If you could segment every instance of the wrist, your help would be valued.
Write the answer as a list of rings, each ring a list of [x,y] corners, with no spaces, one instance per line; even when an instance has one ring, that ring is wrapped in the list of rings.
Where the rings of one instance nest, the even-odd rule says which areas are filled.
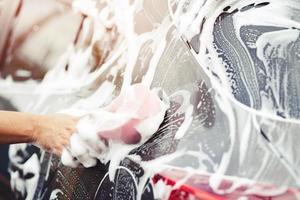
[[[28,128],[28,134],[26,135],[29,135],[31,141],[29,141],[33,143],[37,142],[39,136],[40,124],[41,123],[40,116],[36,115],[31,115],[29,124],[30,124]]]

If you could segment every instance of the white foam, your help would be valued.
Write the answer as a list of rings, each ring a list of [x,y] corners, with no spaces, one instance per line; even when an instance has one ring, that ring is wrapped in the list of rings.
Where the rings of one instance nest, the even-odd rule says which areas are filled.
[[[164,118],[165,113],[168,107],[168,100],[166,99],[160,100],[156,93],[159,91],[153,90],[151,91],[146,87],[141,84],[137,84],[129,87],[118,97],[108,105],[105,107],[95,109],[90,113],[86,114],[79,122],[77,126],[77,133],[73,134],[71,138],[70,147],[64,150],[62,157],[62,163],[71,167],[75,167],[80,163],[85,167],[91,167],[96,165],[98,160],[105,163],[111,160],[110,167],[110,178],[114,177],[114,172],[120,162],[130,150],[139,145],[157,131]],[[132,137],[138,137],[138,135],[142,138],[132,141],[131,143]],[[134,145],[129,145],[132,143],[139,143]],[[161,98],[166,98],[164,94]]]
[[[202,159],[209,160],[215,173],[210,180],[210,185],[216,193],[224,194],[233,191],[241,181],[237,179],[235,185],[225,191],[219,189],[223,176],[227,171],[234,152],[234,144],[241,141],[240,146],[239,165],[243,164],[247,159],[248,144],[251,137],[254,118],[258,116],[287,123],[300,124],[298,120],[289,118],[283,119],[269,112],[274,107],[262,98],[265,110],[260,111],[246,106],[235,100],[233,96],[223,63],[215,51],[213,38],[214,24],[216,20],[225,7],[230,6],[229,12],[255,1],[239,1],[235,0],[217,1],[213,0],[169,1],[169,11],[173,11],[177,3],[177,9],[168,16],[166,9],[163,16],[147,16],[143,20],[139,12],[146,12],[144,6],[149,2],[143,1],[115,0],[102,1],[82,0],[77,0],[72,3],[73,10],[86,16],[83,24],[82,31],[77,44],[71,44],[54,68],[48,72],[41,83],[31,82],[33,86],[39,85],[37,90],[27,89],[32,96],[25,102],[19,95],[17,103],[20,110],[39,113],[56,112],[67,113],[82,117],[77,126],[77,132],[72,135],[70,147],[64,149],[62,156],[62,163],[75,168],[81,163],[84,167],[93,167],[98,161],[106,163],[110,160],[109,176],[112,181],[121,160],[125,158],[132,149],[138,146],[155,132],[162,121],[168,105],[165,96],[159,103],[160,111],[144,118],[135,125],[135,129],[141,134],[142,138],[137,144],[127,144],[121,140],[116,140],[121,134],[122,130],[113,138],[99,138],[99,133],[107,128],[122,129],[123,125],[131,119],[139,118],[140,113],[132,111],[146,107],[142,105],[132,108],[131,105],[141,103],[132,90],[132,85],[135,81],[134,72],[137,68],[142,70],[137,75],[145,87],[149,88],[168,43],[168,35],[175,24],[183,38],[189,40],[199,33],[199,28],[204,19],[206,20],[199,41],[201,45],[197,59],[216,92],[216,103],[228,120],[228,124],[230,145],[218,165],[207,155],[203,155],[202,147],[197,151],[184,151],[180,153],[176,152],[170,157],[164,157],[147,162],[142,162],[140,158],[128,157],[142,165],[146,172],[138,186],[140,196],[146,180],[154,174],[165,168],[164,164],[181,155],[193,155],[202,164]],[[251,10],[245,14],[239,14],[233,19],[237,34],[240,26],[247,24],[252,24],[294,27],[299,28],[299,23],[290,19],[292,8],[298,6],[297,2],[292,0],[280,1],[270,0],[270,6],[261,9],[265,12]],[[267,33],[262,35],[255,45],[263,46],[276,36],[275,44],[280,44],[284,41],[289,41],[297,39],[297,30],[286,30],[275,33]],[[100,66],[91,73],[92,65],[91,59],[94,45],[97,41],[101,41],[102,51],[109,52]],[[186,111],[186,118],[176,134],[175,139],[184,139],[189,128],[193,122],[192,111],[192,105]],[[124,106],[120,112],[112,112],[104,108],[117,96],[125,96],[130,103],[128,107]],[[144,23],[146,32],[137,32],[135,21],[137,17]],[[17,88],[11,77],[1,81],[6,88]],[[267,156],[263,159],[261,171],[257,171],[257,179],[261,176],[268,161]],[[12,184],[20,191],[24,191],[25,184],[20,181]],[[279,194],[284,190],[280,190],[264,193],[269,196]],[[261,190],[255,191],[250,190],[249,194],[264,194]],[[264,61],[263,52],[257,51],[258,57]],[[156,22],[147,26],[148,21]],[[213,76],[212,72],[218,75],[218,79]],[[235,119],[237,115],[244,119]],[[12,98],[17,95],[7,95]],[[64,70],[68,64],[68,71]],[[156,194],[162,196],[161,191]],[[198,109],[203,105],[199,103]],[[244,126],[241,121],[248,124]],[[258,125],[263,123],[258,121]],[[158,185],[163,185],[160,181]]]

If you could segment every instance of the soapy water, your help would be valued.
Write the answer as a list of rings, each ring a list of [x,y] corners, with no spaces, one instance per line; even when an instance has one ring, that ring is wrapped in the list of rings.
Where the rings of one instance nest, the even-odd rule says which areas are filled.
[[[26,187],[17,186],[13,188],[27,194],[27,199],[43,199],[48,195],[60,199],[101,199],[105,194],[107,199],[127,197],[134,199],[153,199],[151,195],[158,196],[161,192],[149,178],[169,168],[182,169],[188,173],[178,183],[185,184],[191,175],[203,172],[210,173],[208,184],[212,192],[226,196],[245,183],[245,179],[285,187],[274,191],[274,188],[262,190],[252,187],[241,194],[247,198],[251,193],[263,197],[284,195],[288,187],[300,187],[299,151],[295,143],[299,138],[297,74],[299,26],[297,17],[299,2],[294,0],[283,1],[189,1],[185,0],[168,2],[123,1],[102,1],[98,4],[94,1],[73,1],[73,8],[87,16],[84,21],[80,38],[75,46],[71,45],[55,67],[47,74],[41,83],[30,83],[37,88],[29,99],[31,103],[14,100],[14,94],[2,94],[14,102],[20,110],[42,113],[72,110],[73,114],[80,115],[92,112],[107,105],[132,84],[140,82],[148,88],[161,88],[169,97],[170,106],[160,127],[149,139],[136,145],[112,144],[109,149],[111,162],[106,167],[108,174],[104,176],[96,173],[97,169],[71,169],[61,165],[58,159],[44,152],[40,155],[41,167],[36,171],[31,183],[16,174],[12,180],[17,185],[29,185]],[[93,45],[98,41],[107,41],[100,45],[106,56],[101,66],[93,71]],[[237,177],[229,188],[222,189],[223,175]],[[6,79],[2,86],[20,87]],[[11,156],[12,163],[18,163],[17,157]],[[28,165],[35,165],[31,159],[27,159]],[[91,179],[93,187],[84,182]],[[88,46],[84,45],[87,40],[93,41]],[[291,198],[298,199],[293,193]],[[67,180],[69,176],[76,180]],[[111,192],[103,194],[102,190]],[[94,173],[94,178],[88,173]]]
[[[120,156],[114,156],[129,153],[122,146],[126,145],[126,148],[130,150],[129,145],[145,142],[151,135],[157,131],[164,118],[165,113],[169,106],[168,100],[161,91],[151,91],[146,87],[140,84],[135,84],[130,86],[108,105],[104,107],[85,114],[80,120],[76,128],[77,132],[73,134],[70,140],[70,146],[63,150],[61,159],[63,164],[73,167],[77,167],[79,163],[86,167],[91,167],[97,165],[97,159],[103,163],[109,162],[118,164],[120,161],[112,160],[117,157],[123,158]],[[64,112],[70,114],[74,113],[73,109],[77,112],[83,113],[85,111],[79,111],[75,108],[72,108]],[[158,93],[162,93],[160,99]]]
[[[191,46],[193,50],[206,69],[209,70],[222,86],[226,89],[227,93],[246,106],[285,118],[299,119],[298,114],[297,81],[295,81],[297,74],[299,44],[299,20],[296,13],[299,9],[299,1],[289,1],[281,2],[275,1],[198,1],[197,3],[192,1],[179,1],[182,7],[178,8],[173,15],[175,23]],[[279,10],[283,9],[275,16],[271,14]],[[261,15],[256,15],[258,11]],[[204,5],[196,5],[200,3]]]
[[[299,163],[298,152],[292,140],[296,141],[299,137],[296,130],[299,125],[298,116],[299,112],[298,107],[297,75],[299,24],[297,14],[299,7],[298,1],[182,1],[170,1],[169,5],[175,23],[183,37],[191,49],[195,57],[211,80],[212,86],[220,96],[216,99],[220,105],[227,105],[221,108],[226,114],[231,125],[231,142],[238,142],[239,150],[231,149],[224,166],[219,168],[222,174],[232,168],[236,168],[243,175],[250,165],[256,177],[267,175],[266,170],[279,165],[271,162],[266,154],[272,154],[280,160],[282,166],[293,178],[292,185],[299,186]],[[256,152],[262,159],[249,155]],[[252,145],[253,141],[264,142],[258,145]],[[272,182],[280,177],[274,175]],[[262,137],[262,141],[258,141],[256,137]],[[231,161],[234,157],[239,160]],[[264,144],[269,150],[265,150]],[[229,117],[231,112],[233,116]]]

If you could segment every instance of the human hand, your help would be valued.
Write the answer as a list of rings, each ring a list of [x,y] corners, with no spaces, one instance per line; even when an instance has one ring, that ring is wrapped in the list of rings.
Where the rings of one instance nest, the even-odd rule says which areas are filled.
[[[135,148],[137,143],[146,141],[149,138],[156,132],[163,121],[166,111],[169,107],[169,101],[164,92],[158,89],[150,90],[148,87],[141,84],[136,84],[127,88],[107,106],[100,108],[94,110],[88,114],[81,115],[82,117],[78,123],[76,133],[71,138],[70,146],[63,151],[61,159],[63,164],[72,167],[76,167],[80,164],[88,168],[96,165],[98,160],[103,163],[106,163],[117,155],[122,155],[126,152],[129,153],[128,149]]]
[[[33,138],[35,143],[42,148],[57,155],[61,155],[64,148],[69,145],[70,138],[72,134],[76,131],[76,125],[79,119],[80,118],[64,114],[50,114],[48,115],[36,116],[34,121],[34,125]]]

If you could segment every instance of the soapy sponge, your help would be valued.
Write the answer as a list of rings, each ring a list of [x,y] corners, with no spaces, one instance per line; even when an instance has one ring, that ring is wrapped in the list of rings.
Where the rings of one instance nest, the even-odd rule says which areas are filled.
[[[164,118],[165,113],[169,106],[166,96],[161,90],[155,89],[150,90],[149,88],[141,84],[136,84],[128,87],[114,100],[107,106],[96,110],[83,117],[79,122],[77,126],[77,132],[71,136],[70,146],[63,151],[62,158],[62,163],[71,167],[76,167],[80,163],[85,167],[91,167],[96,165],[98,160],[105,162],[109,161],[111,156],[115,156],[108,152],[114,147],[113,143],[118,143],[118,145],[129,145],[140,143],[144,141],[157,131]]]

